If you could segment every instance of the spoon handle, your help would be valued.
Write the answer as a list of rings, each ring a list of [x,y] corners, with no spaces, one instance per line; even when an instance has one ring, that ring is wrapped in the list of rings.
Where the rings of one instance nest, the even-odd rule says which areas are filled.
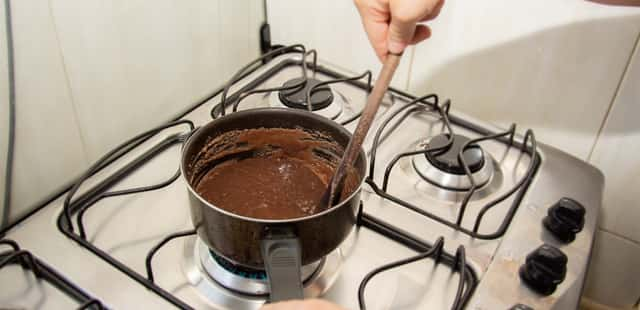
[[[372,90],[367,99],[367,101],[352,137],[336,170],[330,184],[328,200],[329,206],[334,205],[339,198],[344,177],[349,166],[353,165],[356,159],[381,103],[396,70],[400,62],[401,54],[388,54],[381,70]]]

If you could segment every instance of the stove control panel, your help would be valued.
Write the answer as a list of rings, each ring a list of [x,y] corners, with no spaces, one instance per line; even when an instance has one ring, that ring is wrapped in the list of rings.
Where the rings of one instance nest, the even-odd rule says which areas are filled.
[[[544,244],[526,256],[526,262],[521,267],[519,271],[520,277],[526,285],[536,292],[546,296],[552,294],[556,288],[564,279],[566,274],[568,258],[561,250],[548,244]]]
[[[569,198],[562,198],[548,209],[547,215],[543,221],[543,225],[559,240],[565,243],[571,243],[575,238],[577,233],[581,231],[584,225],[585,213],[585,208],[578,202]]]

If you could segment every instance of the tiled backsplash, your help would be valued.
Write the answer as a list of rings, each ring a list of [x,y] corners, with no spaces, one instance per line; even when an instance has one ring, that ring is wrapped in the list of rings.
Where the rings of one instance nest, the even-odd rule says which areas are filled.
[[[66,70],[88,157],[92,161],[126,137],[167,119],[217,88],[235,70],[258,54],[258,30],[262,20],[262,4],[255,1],[208,1],[188,2],[163,0],[159,1],[52,1],[52,13],[55,23]]]
[[[506,1],[449,1],[433,26],[433,39],[417,47],[411,69],[410,91],[416,93],[432,91],[451,98],[455,108],[478,118],[507,126],[514,121],[521,129],[534,128],[540,141],[555,146],[583,159],[587,159],[596,139],[597,134],[626,66],[640,29],[640,9],[606,6],[582,0],[575,1],[520,1],[516,4],[505,5]]]
[[[74,109],[57,40],[53,21],[50,14],[48,0],[32,1],[11,1],[12,15],[16,96],[16,135],[13,177],[12,205],[10,218],[14,218],[54,191],[83,170],[88,164],[80,134],[80,130]],[[8,91],[7,70],[7,58],[4,5],[2,8],[1,20],[2,30],[0,37],[0,57],[2,64],[0,71],[3,81],[3,85]],[[8,117],[8,92],[2,91],[0,104],[3,110],[1,122],[6,125]],[[7,131],[3,129],[0,139],[2,157],[6,156]],[[2,176],[0,185],[4,189],[5,160],[3,160],[0,169]]]
[[[638,301],[638,297],[639,277],[637,267],[640,256],[640,245],[637,243],[607,231],[599,230],[597,234],[586,286],[584,294],[597,303],[609,306],[613,309],[632,309],[634,304]]]
[[[382,66],[370,47],[369,43],[361,25],[358,13],[352,1],[335,0],[327,1],[310,1],[281,0],[268,2],[268,18],[272,33],[272,41],[277,44],[290,44],[301,43],[309,48],[318,50],[319,55],[321,60],[329,62],[338,68],[360,74],[366,70],[371,70],[376,74]],[[391,83],[392,86],[403,89],[407,88],[410,71],[411,53],[405,53]]]
[[[15,218],[68,182],[104,153],[125,139],[154,125],[167,120],[219,87],[230,74],[259,53],[258,29],[263,19],[263,4],[258,1],[179,1],[175,0],[141,1],[32,0],[28,1],[11,1],[12,7],[15,56],[17,119],[13,198],[11,218]],[[0,150],[2,162],[0,173],[4,176],[7,136],[6,132],[7,91],[6,56],[4,7],[0,19],[0,97],[1,125]],[[1,177],[0,188],[5,188]]]
[[[640,186],[640,117],[640,43],[639,41],[633,56],[594,149],[590,161],[606,173],[606,187],[603,207],[600,220],[601,231],[597,236],[596,246],[590,270],[590,280],[586,292],[596,300],[620,307],[627,307],[640,299],[640,271],[637,266],[640,259],[640,231],[637,226],[640,221],[640,202],[637,197],[637,192]]]
[[[392,85],[419,95],[434,92],[451,99],[454,108],[481,119],[507,126],[512,122],[517,123],[522,131],[529,126],[535,129],[541,141],[555,146],[586,160],[595,143],[596,137],[631,54],[640,29],[640,8],[609,6],[582,0],[558,1],[520,1],[516,3],[504,0],[471,1],[447,0],[439,17],[431,23],[433,34],[429,40],[407,51]],[[318,1],[311,3],[290,0],[269,2],[269,18],[274,42],[283,44],[302,43],[318,50],[322,59],[340,68],[359,73],[367,68],[377,72],[380,65],[372,50],[362,29],[357,11],[350,1]]]
[[[640,202],[636,195],[640,185],[640,46],[639,42],[620,87],[589,161],[606,172],[606,191],[604,209],[600,223],[603,228],[640,243],[640,231],[637,226],[640,221]]]

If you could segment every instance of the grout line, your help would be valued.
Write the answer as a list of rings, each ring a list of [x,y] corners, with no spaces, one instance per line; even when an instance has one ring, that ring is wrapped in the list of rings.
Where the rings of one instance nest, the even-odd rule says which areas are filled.
[[[607,229],[603,227],[597,227],[597,229],[603,232],[605,232],[631,243],[632,243],[636,246],[640,246],[640,241],[638,241],[628,238],[630,237],[625,236],[613,231]]]
[[[7,103],[7,139],[6,156],[3,173],[4,177],[2,187],[2,198],[3,204],[0,213],[0,229],[4,229],[10,223],[13,185],[15,151],[16,129],[16,91],[15,68],[15,49],[13,37],[13,28],[11,3],[10,0],[4,0],[5,34],[5,43],[7,50],[7,90],[8,94]]]
[[[72,90],[69,74],[67,68],[67,64],[63,55],[59,37],[59,33],[57,25],[53,12],[51,1],[53,0],[48,0],[47,2],[53,30],[55,35],[55,38],[66,82],[68,94],[70,99],[73,112],[75,118],[75,122],[81,141],[82,150],[84,154],[85,162],[85,167],[92,163],[89,156],[87,141],[85,134],[80,125],[80,120],[73,91]]]
[[[622,84],[626,81],[627,72],[635,58],[636,53],[640,44],[640,32],[639,32],[634,43],[632,50],[629,56],[625,67],[621,75],[619,82],[616,87],[614,94],[609,105],[599,128],[596,134],[595,139],[586,159],[588,163],[591,162],[593,154],[607,123],[609,119],[610,114],[622,88]]]
[[[414,62],[415,52],[417,48],[416,49],[416,45],[412,45],[414,46],[411,46],[411,50],[409,60],[409,66],[407,76],[406,86],[405,91],[407,92],[411,92],[409,91],[411,79],[412,73],[412,69]]]
[[[624,310],[619,308],[614,308],[610,306],[604,304],[600,304],[600,303],[588,297],[584,296],[582,296],[580,300],[579,307],[578,309],[583,310]],[[634,310],[632,309],[627,309],[630,310]]]

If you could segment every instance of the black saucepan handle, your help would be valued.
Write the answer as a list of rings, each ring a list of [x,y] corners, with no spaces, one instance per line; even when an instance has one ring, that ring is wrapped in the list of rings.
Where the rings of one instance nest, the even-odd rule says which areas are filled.
[[[289,230],[285,228],[275,228],[270,230],[261,241],[261,249],[267,275],[270,292],[270,302],[274,302],[293,299],[303,299],[303,287],[301,277],[301,252],[299,239]]]

